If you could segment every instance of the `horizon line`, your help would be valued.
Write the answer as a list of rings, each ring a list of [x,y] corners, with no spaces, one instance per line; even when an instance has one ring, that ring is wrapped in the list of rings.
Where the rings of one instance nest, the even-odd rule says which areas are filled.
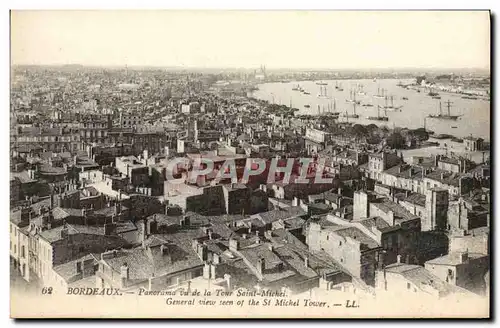
[[[351,68],[347,67],[343,68],[311,67],[269,67],[265,65],[255,66],[207,66],[185,65],[155,65],[123,64],[91,64],[69,63],[30,64],[26,63],[20,64],[10,64],[11,68],[16,67],[30,66],[37,67],[52,67],[77,66],[95,68],[121,68],[125,69],[130,68],[155,68],[160,69],[164,68],[185,69],[220,69],[225,70],[229,69],[238,70],[258,70],[262,67],[265,67],[266,71],[286,70],[297,71],[301,71],[305,70],[310,71],[349,71],[372,70],[483,70],[490,71],[492,67],[420,67],[404,66],[382,67],[365,67]]]

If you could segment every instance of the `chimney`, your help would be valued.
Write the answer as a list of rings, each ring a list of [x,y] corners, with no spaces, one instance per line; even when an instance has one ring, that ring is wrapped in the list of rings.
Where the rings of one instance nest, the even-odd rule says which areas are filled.
[[[224,280],[226,281],[227,285],[227,291],[231,291],[232,290],[231,279],[231,275],[227,274],[224,275]]]
[[[306,255],[304,258],[304,264],[306,268],[309,268],[309,257]]]
[[[444,172],[441,172],[440,179],[443,180],[444,180]]]
[[[117,216],[121,214],[121,204],[118,202],[117,201],[114,205],[114,214]]]
[[[342,196],[340,195],[342,195],[342,191],[343,191],[341,187],[339,187],[337,191],[338,195]]]
[[[230,250],[235,251],[239,250],[239,241],[233,238],[232,237],[229,241],[229,246]]]
[[[204,264],[203,273],[203,278],[206,279],[210,279],[210,265],[207,263]]]
[[[166,254],[167,253],[167,249],[166,245],[162,244],[160,247],[160,251],[162,256]]]
[[[127,287],[127,285],[129,278],[129,268],[126,262],[124,262],[120,270],[121,286],[122,288]]]
[[[378,268],[379,270],[383,270],[385,267],[385,262],[384,264],[385,258],[385,252],[383,251],[382,250],[379,254],[378,264],[377,262]]]
[[[259,258],[257,264],[257,271],[261,274],[263,274],[265,271],[265,262],[263,258]]]
[[[293,199],[292,206],[299,206],[299,199],[298,197],[294,197]]]
[[[197,239],[195,238],[193,238],[192,241],[192,247],[197,253],[198,244],[199,244]]]
[[[208,249],[206,245],[202,244],[201,243],[198,247],[197,252],[198,250],[198,256],[204,261],[206,261],[208,257]]]
[[[468,253],[468,249],[467,251],[460,253],[460,259],[461,263],[467,263],[469,258]]]
[[[397,263],[401,263],[401,255],[398,254],[397,257]]]
[[[181,225],[186,227],[190,226],[190,217],[188,216],[184,216],[181,221]]]
[[[60,234],[61,239],[65,239],[67,237],[68,233],[68,229],[67,227],[63,227],[63,229],[61,229]]]
[[[438,163],[440,159],[440,155],[436,155],[434,159],[434,166],[437,167],[438,165]]]
[[[213,236],[211,235],[213,234],[212,229],[207,229],[207,233],[209,240],[212,240]]]

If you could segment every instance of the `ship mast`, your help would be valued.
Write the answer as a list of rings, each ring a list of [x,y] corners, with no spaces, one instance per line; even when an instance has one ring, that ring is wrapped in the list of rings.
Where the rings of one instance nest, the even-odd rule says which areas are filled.
[[[451,104],[452,104],[449,100],[445,103],[447,104],[447,108],[448,116],[451,116],[450,112]]]

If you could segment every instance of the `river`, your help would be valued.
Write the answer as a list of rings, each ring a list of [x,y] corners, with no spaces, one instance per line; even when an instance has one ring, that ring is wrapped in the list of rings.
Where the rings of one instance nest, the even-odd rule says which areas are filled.
[[[424,127],[424,118],[425,120],[426,128],[433,131],[437,134],[450,134],[458,137],[475,136],[490,141],[490,101],[478,99],[463,99],[462,95],[438,91],[441,99],[432,99],[423,89],[420,93],[415,90],[400,87],[397,83],[410,84],[411,80],[384,79],[375,81],[373,80],[359,80],[321,81],[328,84],[324,86],[320,85],[313,81],[306,81],[283,83],[267,83],[258,85],[259,90],[253,92],[253,97],[284,105],[291,105],[300,110],[299,114],[317,115],[319,111],[324,112],[333,111],[334,105],[337,112],[353,114],[353,104],[346,102],[350,97],[350,91],[354,89],[362,90],[356,93],[356,99],[362,103],[356,106],[356,112],[359,116],[358,120],[349,117],[348,121],[363,124],[372,124],[412,128]],[[384,112],[382,108],[379,115],[386,115],[390,118],[388,122],[368,120],[366,116],[378,116],[377,105],[385,106],[386,99],[373,97],[377,94],[379,89],[385,89],[387,95],[393,96],[394,107],[402,106],[400,110]],[[461,115],[457,121],[426,118],[429,114],[437,114],[439,110],[439,102],[441,102],[443,113],[447,112],[446,101],[451,101],[451,115]],[[291,89],[298,85],[311,94],[308,95]],[[326,88],[327,98],[318,98],[321,87]],[[342,86],[343,92],[335,88],[337,84]],[[373,107],[361,106],[372,103]],[[347,119],[341,116],[339,121],[344,121]],[[310,108],[303,107],[308,104]]]

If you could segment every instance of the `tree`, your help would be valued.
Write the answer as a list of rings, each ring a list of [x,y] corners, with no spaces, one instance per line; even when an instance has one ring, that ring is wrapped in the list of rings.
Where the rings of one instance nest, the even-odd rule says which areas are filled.
[[[411,135],[415,137],[418,141],[425,141],[429,139],[429,133],[423,128],[419,128],[411,131]]]
[[[353,127],[353,133],[358,137],[364,137],[368,135],[369,133],[368,129],[364,126],[359,124],[355,124]]]
[[[403,148],[405,141],[403,137],[400,133],[393,133],[386,138],[386,142],[388,146],[394,149]]]

